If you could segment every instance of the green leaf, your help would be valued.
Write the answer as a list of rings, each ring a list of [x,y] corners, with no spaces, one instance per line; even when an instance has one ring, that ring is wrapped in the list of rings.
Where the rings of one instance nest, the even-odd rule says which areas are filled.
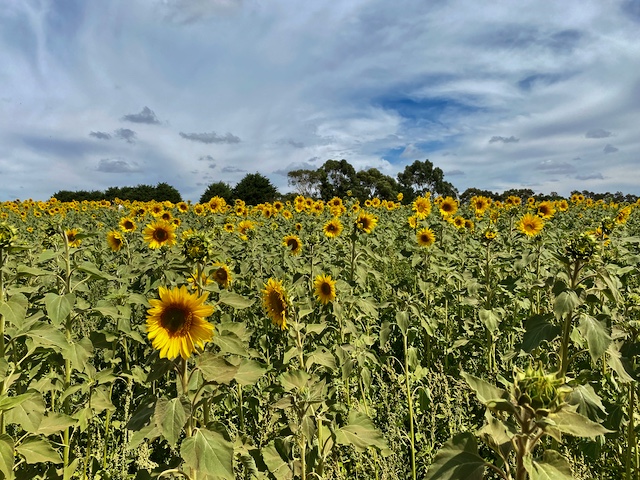
[[[282,458],[275,445],[274,442],[272,442],[261,449],[262,458],[270,473],[278,480],[291,480],[293,477],[293,472],[289,466],[288,462]]]
[[[479,311],[479,318],[489,331],[489,332],[494,333],[498,330],[500,319],[492,310],[489,310],[482,308]]]
[[[16,272],[18,277],[22,276],[31,277],[36,276],[51,275],[54,273],[49,271],[35,267],[31,267],[26,265],[18,265]]]
[[[0,470],[4,475],[4,477],[8,479],[13,477],[14,457],[15,459],[14,448],[14,443],[13,438],[6,434],[0,434]]]
[[[561,454],[554,450],[545,450],[542,460],[535,460],[529,455],[525,456],[523,460],[524,466],[530,476],[530,480],[570,480],[573,478],[569,462]]]
[[[244,386],[253,385],[266,373],[267,369],[262,366],[259,362],[248,359],[242,359],[234,378],[240,385]]]
[[[290,391],[295,390],[300,391],[306,386],[308,382],[312,377],[303,370],[294,370],[296,371],[286,372],[280,375],[278,379],[280,383],[286,391]]]
[[[586,338],[589,352],[593,361],[596,362],[607,350],[611,342],[611,338],[604,323],[586,314],[580,315],[579,328],[581,334]]]
[[[548,320],[553,318],[552,314],[546,315],[535,315],[529,318],[525,324],[525,331],[522,343],[522,349],[527,352],[530,352],[539,346],[544,341],[550,342],[551,341],[561,334],[561,326],[551,324]]]
[[[445,444],[436,455],[425,476],[425,480],[482,480],[485,468],[488,464],[477,454],[477,443],[475,438],[470,432],[465,432],[457,435],[445,443]]]
[[[359,453],[365,452],[368,447],[374,447],[384,455],[387,455],[391,453],[385,440],[381,433],[373,424],[369,417],[359,412],[353,411],[349,413],[348,424],[336,431],[336,443],[343,445],[353,445]]]
[[[205,429],[197,429],[193,436],[188,438],[183,441],[180,449],[181,456],[185,462],[186,466],[210,476],[215,479],[234,480],[235,478],[233,467],[233,444],[225,438],[222,432]]]
[[[335,356],[329,350],[324,347],[320,347],[308,356],[306,362],[307,369],[308,369],[315,364],[327,367],[328,368],[333,371],[337,368]]]
[[[85,337],[78,342],[72,342],[65,348],[61,352],[64,358],[69,360],[73,368],[79,371],[84,372],[89,360],[93,354],[93,345],[90,339]]]
[[[28,300],[23,294],[19,293],[12,295],[8,301],[0,301],[0,314],[10,323],[19,328],[21,327],[25,319],[28,306]]]
[[[98,269],[98,268],[95,264],[88,262],[84,262],[76,266],[76,269],[81,272],[86,273],[93,277],[104,280],[116,280],[116,278],[109,274]]]
[[[65,295],[60,295],[50,292],[45,295],[45,305],[48,317],[50,318],[53,325],[59,326],[65,323],[68,316],[71,312],[75,303],[75,296],[72,292]]]
[[[592,386],[587,384],[588,385],[579,385],[573,389],[569,396],[568,401],[571,405],[575,405],[577,409],[577,412],[591,419],[596,418],[600,414],[606,415],[607,412],[599,396],[597,395]]]
[[[212,342],[220,348],[221,353],[226,353],[246,357],[248,356],[246,345],[237,335],[229,332],[224,332],[220,335],[214,335]]]
[[[188,418],[191,413],[191,404],[185,396],[169,400],[165,398],[158,399],[155,407],[154,418],[155,424],[171,446],[175,446],[181,435],[184,427],[187,422]]]
[[[561,432],[580,437],[589,437],[591,438],[611,432],[603,426],[578,413],[571,408],[566,407],[557,412],[550,413],[547,417]]]
[[[25,401],[30,398],[35,394],[32,393],[26,393],[21,395],[13,396],[9,396],[5,394],[0,396],[0,411],[6,411],[11,409]]]
[[[607,363],[612,370],[616,372],[622,381],[627,383],[629,382],[633,382],[634,380],[624,367],[622,355],[619,350],[620,346],[615,343],[611,343],[607,351]]]
[[[17,446],[15,450],[25,458],[27,464],[31,464],[49,462],[56,464],[62,463],[62,460],[59,454],[51,445],[47,440],[37,437],[28,437],[21,445]]]
[[[398,311],[396,314],[396,322],[401,331],[402,331],[403,335],[406,335],[409,327],[410,322],[409,319],[409,315],[407,311]]]
[[[230,384],[238,371],[239,367],[231,364],[222,357],[210,352],[204,352],[196,358],[196,366],[202,373],[206,381],[212,381],[221,384]]]
[[[571,313],[576,307],[580,305],[580,300],[575,291],[571,290],[564,290],[557,295],[553,305],[554,314],[555,314],[557,318],[560,318],[567,314]]]
[[[480,402],[486,405],[490,400],[507,399],[508,395],[506,391],[491,384],[479,378],[462,371],[461,375],[469,385],[471,389],[475,392]]]
[[[59,413],[51,412],[43,418],[36,433],[48,436],[61,431],[68,427],[73,426],[78,422],[70,416]]]
[[[4,414],[7,423],[12,423],[19,424],[26,431],[32,433],[37,432],[44,416],[45,407],[42,395],[34,390],[31,390],[26,393],[32,393],[31,397],[26,399]]]
[[[219,295],[219,303],[227,305],[235,309],[244,309],[250,307],[254,303],[254,299],[247,298],[236,293],[225,290],[222,290]]]
[[[48,347],[53,346],[57,347],[61,350],[64,350],[68,348],[69,344],[64,334],[53,326],[47,323],[37,323],[32,325],[30,329],[26,333],[27,336],[31,338],[36,346],[43,346]]]

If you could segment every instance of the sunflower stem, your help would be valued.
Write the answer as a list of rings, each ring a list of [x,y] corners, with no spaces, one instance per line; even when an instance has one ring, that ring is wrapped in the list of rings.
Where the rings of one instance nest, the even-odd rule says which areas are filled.
[[[4,284],[4,276],[3,269],[6,258],[4,254],[4,248],[0,247],[0,303],[4,302],[5,297]],[[4,359],[5,355],[5,340],[4,336],[5,326],[5,319],[2,313],[0,313],[0,359]],[[0,434],[5,434],[6,430],[5,428],[4,411],[0,413]],[[1,391],[4,393],[5,382],[2,380],[1,387]]]

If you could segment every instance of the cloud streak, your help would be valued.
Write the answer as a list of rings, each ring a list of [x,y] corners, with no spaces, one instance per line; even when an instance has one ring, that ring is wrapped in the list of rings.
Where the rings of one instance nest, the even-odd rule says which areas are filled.
[[[189,133],[189,134],[180,131],[179,135],[183,138],[189,140],[206,144],[234,144],[242,142],[240,138],[230,133],[226,133],[225,135],[221,136],[214,132],[206,133]]]

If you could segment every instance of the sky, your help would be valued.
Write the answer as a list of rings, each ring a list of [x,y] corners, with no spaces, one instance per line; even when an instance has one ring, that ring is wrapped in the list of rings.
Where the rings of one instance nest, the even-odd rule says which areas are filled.
[[[179,190],[184,200],[198,201],[208,185],[221,180],[233,186],[248,173],[263,173],[282,193],[289,191],[287,172],[298,168],[318,169],[327,159],[346,160],[358,170],[374,167],[393,178],[413,161],[429,159],[461,193],[471,187],[498,192],[517,187],[568,196],[572,190],[640,194],[640,0],[530,0],[481,2],[465,0],[104,0],[0,0],[0,200],[27,199],[45,200],[59,190],[92,190],[166,182]]]

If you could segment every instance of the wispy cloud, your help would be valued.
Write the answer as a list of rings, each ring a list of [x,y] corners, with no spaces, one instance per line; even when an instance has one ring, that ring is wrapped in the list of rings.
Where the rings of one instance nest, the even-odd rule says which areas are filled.
[[[111,137],[112,136],[108,133],[99,131],[91,131],[89,135],[96,138],[103,140],[109,140]]]
[[[619,151],[620,150],[616,147],[610,144],[608,144],[603,148],[603,152],[606,154],[614,153]]]
[[[519,138],[517,138],[514,136],[507,137],[501,136],[493,136],[489,141],[489,143],[505,143],[503,144],[511,143],[515,143],[519,142]]]
[[[96,169],[98,171],[108,173],[132,173],[141,172],[140,168],[136,162],[132,162],[117,158],[110,159],[106,158],[100,160]]]
[[[603,180],[604,178],[602,174],[600,173],[592,173],[594,174],[580,175],[576,175],[575,179],[582,180]]]
[[[135,123],[152,124],[160,124],[160,121],[152,110],[145,106],[141,112],[133,114],[127,114],[120,118],[123,120]]]
[[[600,128],[595,128],[597,129],[592,129],[587,131],[585,135],[586,138],[595,139],[606,138],[611,136],[612,134],[611,132]]]
[[[230,133],[226,133],[225,135],[221,136],[214,132],[208,133],[189,133],[189,134],[180,131],[179,135],[183,138],[197,142],[208,144],[233,144],[242,142],[240,138]]]
[[[117,138],[123,139],[129,143],[134,143],[136,138],[136,132],[132,130],[124,128],[120,128],[115,131],[114,134]]]

